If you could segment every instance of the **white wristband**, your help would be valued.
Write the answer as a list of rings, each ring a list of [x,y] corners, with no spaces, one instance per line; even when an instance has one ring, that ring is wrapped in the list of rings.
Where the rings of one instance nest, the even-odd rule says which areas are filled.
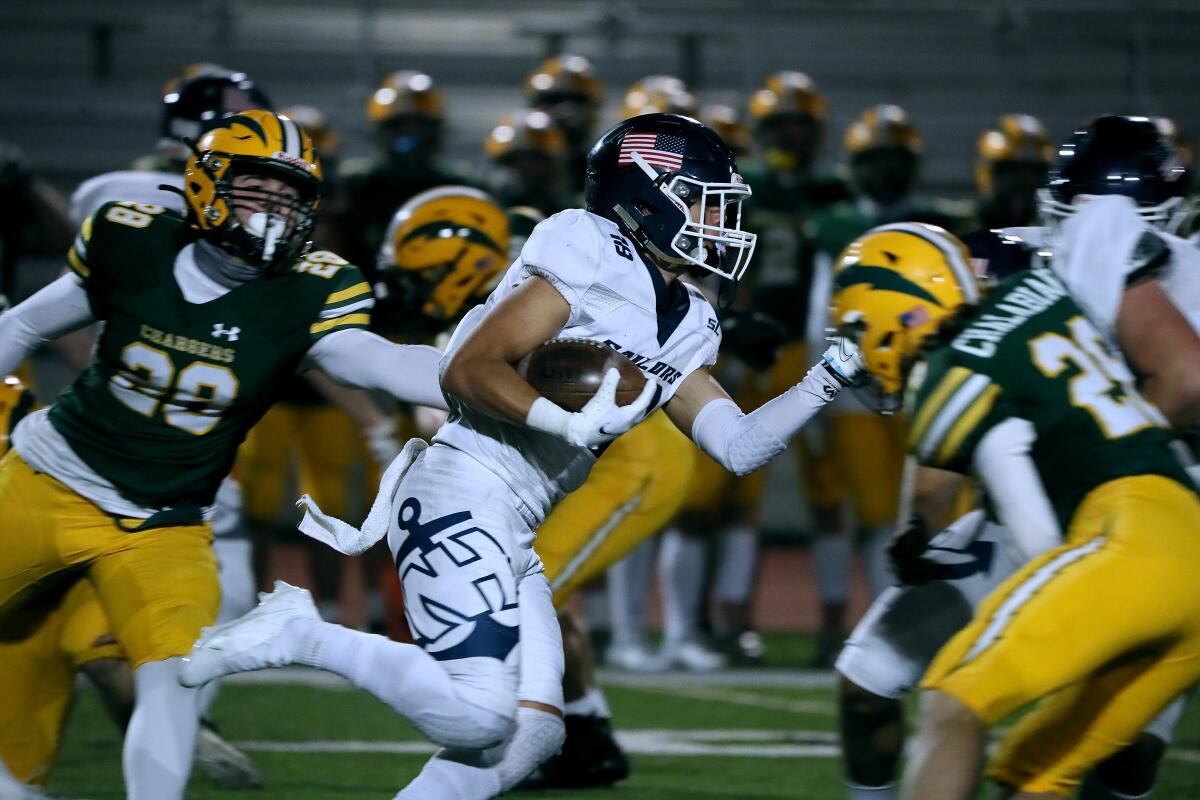
[[[531,428],[565,438],[572,414],[546,398],[539,396],[530,407],[525,420],[525,425]]]

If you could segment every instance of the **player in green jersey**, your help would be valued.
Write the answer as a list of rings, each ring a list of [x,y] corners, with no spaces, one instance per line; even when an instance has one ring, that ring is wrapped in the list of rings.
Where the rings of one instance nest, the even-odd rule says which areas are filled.
[[[910,798],[966,798],[973,792],[987,729],[1032,701],[1042,700],[1008,735],[988,774],[1020,798],[1068,795],[1089,768],[1130,741],[1165,704],[1200,678],[1200,636],[1193,623],[1199,613],[1200,503],[1159,413],[1141,399],[1123,362],[1106,350],[1101,337],[1052,271],[1041,264],[1011,277],[983,298],[961,243],[941,229],[910,223],[878,227],[851,245],[836,264],[834,322],[860,343],[877,397],[896,407],[907,383],[911,450],[922,465],[976,474],[985,486],[990,506],[1029,562],[981,603],[972,622],[943,648],[924,677],[919,744],[903,790]]]
[[[314,365],[342,384],[387,391],[407,402],[444,407],[436,377],[437,350],[395,345],[366,331],[374,296],[356,268],[331,252],[310,252],[309,237],[321,196],[319,163],[308,136],[292,121],[269,111],[235,113],[201,138],[185,173],[186,215],[138,203],[107,203],[84,223],[68,257],[72,271],[0,317],[0,374],[7,373],[40,343],[99,320],[105,323],[93,363],[52,408],[29,415],[14,432],[12,449],[0,464],[0,529],[22,533],[0,538],[0,621],[28,605],[56,577],[81,575],[93,584],[116,636],[134,669],[138,702],[126,736],[124,764],[129,798],[181,798],[189,770],[196,724],[195,693],[175,680],[179,660],[215,613],[218,593],[209,522],[214,495],[247,431],[270,406],[289,375]],[[37,765],[16,765],[7,739],[0,753],[17,777],[28,781]]]

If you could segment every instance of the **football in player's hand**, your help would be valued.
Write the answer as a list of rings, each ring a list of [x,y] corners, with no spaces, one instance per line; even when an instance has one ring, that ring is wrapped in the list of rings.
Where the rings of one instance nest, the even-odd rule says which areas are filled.
[[[518,373],[542,395],[568,411],[579,411],[596,392],[607,370],[615,368],[619,371],[620,379],[616,392],[617,405],[627,405],[637,398],[647,380],[640,369],[630,360],[611,348],[598,342],[582,339],[561,339],[550,341],[536,348],[516,365]]]

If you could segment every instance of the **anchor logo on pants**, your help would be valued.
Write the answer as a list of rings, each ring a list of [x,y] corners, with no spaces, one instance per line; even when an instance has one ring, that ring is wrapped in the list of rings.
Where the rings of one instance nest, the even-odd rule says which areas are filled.
[[[407,534],[394,556],[404,590],[406,618],[416,642],[438,660],[485,656],[504,660],[518,641],[518,625],[499,622],[494,616],[506,611],[515,622],[517,603],[516,585],[507,555],[495,537],[473,523],[470,511],[453,513],[425,521],[421,520],[421,502],[415,497],[408,497],[400,506],[397,519],[398,528]],[[507,569],[494,569],[501,559]]]

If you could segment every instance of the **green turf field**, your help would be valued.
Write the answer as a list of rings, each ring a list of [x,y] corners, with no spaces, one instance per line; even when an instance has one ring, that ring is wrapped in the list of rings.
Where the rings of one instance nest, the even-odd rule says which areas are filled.
[[[756,800],[760,798],[824,799],[841,797],[834,735],[835,707],[827,675],[773,669],[737,672],[731,679],[699,680],[689,676],[611,677],[608,698],[634,763],[634,775],[612,792],[532,792],[521,796],[558,800],[586,797],[620,800]],[[390,798],[419,768],[430,750],[410,727],[375,699],[325,680],[324,675],[307,670],[257,673],[249,679],[287,682],[226,684],[212,714],[227,738],[243,744],[266,774],[267,788],[260,792],[217,791],[202,775],[194,775],[188,797],[233,800],[323,800],[327,798]],[[91,690],[83,692],[73,715],[52,787],[70,798],[121,798],[120,741]],[[1174,748],[1161,773],[1158,800],[1200,797],[1200,706],[1186,714]]]

